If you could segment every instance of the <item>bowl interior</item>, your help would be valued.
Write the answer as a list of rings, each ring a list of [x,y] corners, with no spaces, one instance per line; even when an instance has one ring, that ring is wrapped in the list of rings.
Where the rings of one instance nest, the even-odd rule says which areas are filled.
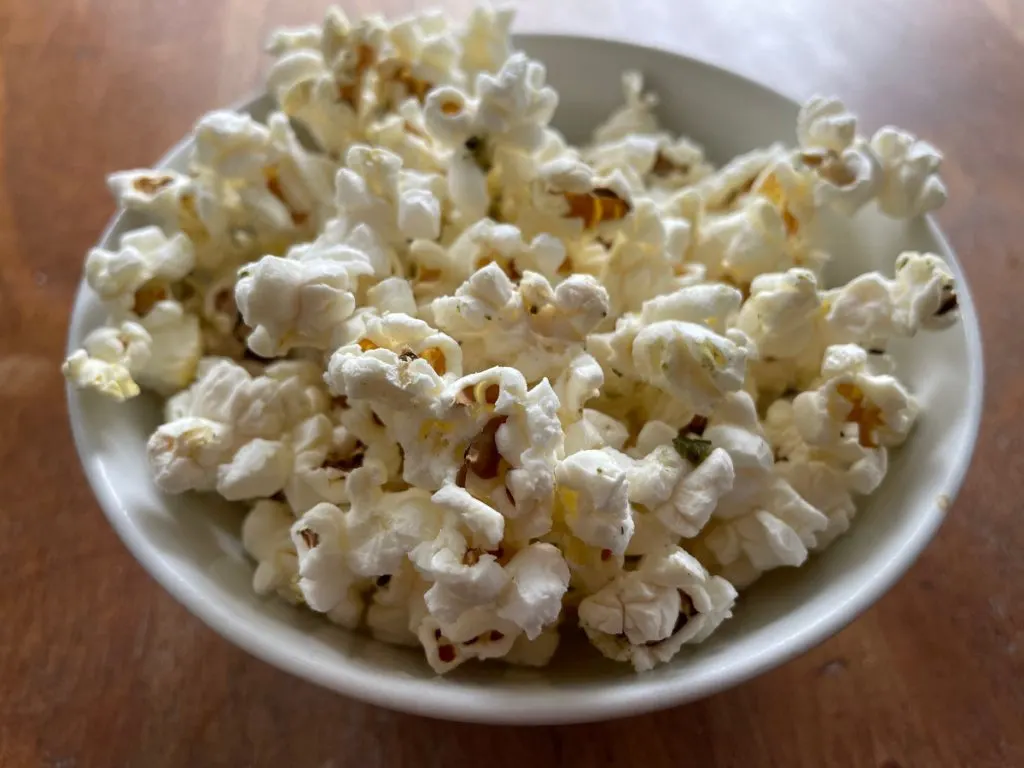
[[[162,497],[149,480],[143,447],[160,414],[157,401],[144,397],[120,406],[73,390],[68,396],[73,428],[86,473],[106,514],[135,555],[163,586],[216,630],[254,654],[282,668],[345,693],[390,707],[457,719],[515,722],[546,722],[596,719],[681,703],[742,680],[779,663],[830,635],[876,599],[909,565],[934,532],[967,467],[979,419],[982,384],[978,325],[962,273],[946,243],[930,221],[893,222],[868,209],[853,225],[838,225],[829,244],[835,256],[831,278],[842,279],[876,267],[889,273],[900,250],[930,250],[946,256],[961,282],[962,324],[944,333],[927,335],[895,349],[900,371],[925,408],[909,443],[893,456],[890,473],[879,492],[865,501],[850,533],[802,569],[775,571],[741,597],[734,617],[705,643],[681,654],[670,664],[642,676],[565,641],[553,666],[540,671],[471,664],[445,679],[436,678],[417,651],[395,648],[337,628],[316,616],[255,595],[250,588],[252,569],[239,543],[241,510],[214,497]],[[716,162],[776,140],[791,142],[797,105],[775,93],[716,68],[666,52],[587,38],[527,35],[519,38],[522,49],[546,63],[549,79],[562,96],[555,122],[572,140],[584,140],[591,128],[621,102],[619,79],[623,69],[640,69],[659,98],[663,124],[699,140]],[[102,308],[87,290],[80,291],[74,310],[69,345],[78,346],[86,332],[104,320]],[[122,232],[142,223],[126,216],[115,221],[100,244],[111,247]],[[181,144],[164,159],[165,165],[182,169],[186,146]],[[260,98],[244,107],[261,118],[270,105]]]

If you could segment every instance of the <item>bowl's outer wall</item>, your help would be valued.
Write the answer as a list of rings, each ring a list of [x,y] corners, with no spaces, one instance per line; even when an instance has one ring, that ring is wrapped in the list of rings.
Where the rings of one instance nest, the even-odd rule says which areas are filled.
[[[88,393],[68,392],[73,431],[86,473],[108,518],[136,557],[165,588],[222,635],[272,664],[343,693],[389,707],[451,719],[529,723],[583,721],[619,716],[681,703],[737,683],[786,660],[835,632],[880,596],[913,561],[935,531],[966,470],[980,419],[982,383],[981,348],[977,322],[961,269],[936,228],[927,221],[899,224],[866,210],[855,227],[841,225],[829,243],[836,257],[831,277],[844,278],[877,267],[888,273],[899,250],[932,250],[947,257],[961,282],[961,326],[895,347],[900,374],[920,399],[924,413],[908,444],[893,456],[890,474],[878,493],[866,500],[850,533],[802,569],[774,572],[741,597],[736,613],[709,641],[655,671],[638,676],[593,654],[560,652],[553,667],[540,671],[474,664],[444,679],[436,678],[416,652],[385,645],[332,626],[316,616],[255,595],[250,588],[252,569],[238,541],[241,514],[236,507],[207,496],[164,497],[151,484],[145,459],[145,440],[159,418],[159,403],[147,396],[119,406]],[[700,141],[716,161],[777,140],[792,142],[796,104],[772,92],[719,69],[666,52],[588,38],[530,35],[518,40],[527,53],[544,61],[562,100],[554,123],[573,140],[584,140],[590,128],[621,104],[619,81],[623,69],[639,69],[661,100],[658,111],[665,124]],[[76,348],[88,330],[104,321],[102,308],[87,289],[82,289],[74,307],[69,344]],[[140,220],[121,216],[100,243],[108,248]],[[183,142],[164,159],[167,166],[182,169],[188,145]],[[265,115],[270,102],[262,98],[245,106],[257,116]]]

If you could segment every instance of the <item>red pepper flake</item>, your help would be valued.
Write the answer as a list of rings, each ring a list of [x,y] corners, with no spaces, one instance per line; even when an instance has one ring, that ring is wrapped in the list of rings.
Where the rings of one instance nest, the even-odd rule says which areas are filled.
[[[454,646],[447,644],[438,646],[438,657],[442,662],[447,663],[454,661],[456,655]]]
[[[609,549],[602,549],[600,555],[602,561],[606,561],[610,559],[612,555],[612,551]]]
[[[489,639],[494,642],[500,641],[505,637],[503,633],[497,630],[492,630],[489,635]]]

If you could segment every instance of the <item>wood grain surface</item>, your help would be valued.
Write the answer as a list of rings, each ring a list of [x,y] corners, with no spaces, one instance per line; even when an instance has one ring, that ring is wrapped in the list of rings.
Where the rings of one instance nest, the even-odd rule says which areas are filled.
[[[107,524],[83,479],[70,439],[58,366],[83,255],[113,211],[102,181],[106,172],[150,163],[187,130],[200,112],[232,101],[257,85],[264,65],[260,44],[273,25],[319,20],[324,0],[0,0],[0,505],[0,766],[11,766],[473,766],[868,766],[872,768],[1024,766],[1024,311],[1021,243],[1024,238],[1024,2],[1020,0],[779,0],[533,0],[522,3],[518,27],[612,35],[668,47],[724,65],[798,97],[817,91],[841,93],[870,125],[885,119],[921,132],[945,150],[951,201],[939,218],[965,262],[983,325],[987,371],[985,418],[972,470],[936,541],[899,585],[854,624],[816,649],[759,679],[701,702],[654,715],[589,726],[522,729],[445,724],[359,704],[288,676],[244,654],[192,617],[142,571]],[[414,0],[363,1],[347,4],[348,11],[404,12],[420,5]],[[441,4],[464,14],[471,0],[452,0]]]

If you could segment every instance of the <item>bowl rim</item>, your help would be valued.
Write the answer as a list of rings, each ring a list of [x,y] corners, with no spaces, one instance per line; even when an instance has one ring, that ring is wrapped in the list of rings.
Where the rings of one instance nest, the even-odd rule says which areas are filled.
[[[979,433],[985,385],[981,334],[973,298],[960,261],[932,217],[927,216],[927,225],[957,278],[960,320],[965,335],[969,381],[976,383],[969,391],[965,446],[943,485],[934,491],[947,501],[928,506],[900,548],[850,597],[793,632],[785,643],[775,643],[758,653],[689,677],[657,680],[645,672],[643,687],[588,688],[584,696],[575,688],[500,688],[500,696],[488,696],[480,686],[444,686],[444,678],[387,677],[374,670],[350,665],[343,655],[327,667],[252,629],[250,625],[178,574],[173,562],[155,549],[131,518],[111,478],[86,453],[87,438],[80,393],[67,382],[65,389],[72,436],[85,476],[107,519],[132,555],[164,589],[215,632],[257,658],[302,679],[362,701],[411,714],[458,721],[513,724],[550,724],[587,722],[635,715],[683,704],[728,689],[784,663],[814,647],[849,624],[888,591],[912,565],[939,528],[968,471]],[[677,51],[628,39],[584,34],[551,33],[531,30],[515,34],[516,39],[538,39],[646,50],[686,60],[690,65],[762,90],[796,105],[796,100],[772,88],[716,64]],[[66,348],[70,355],[75,337],[80,338],[90,292],[83,278],[75,294]],[[232,110],[247,111],[267,97],[261,92],[225,107]],[[151,167],[160,168],[192,140],[187,134]],[[119,210],[103,230],[99,243],[107,241],[126,215]]]

